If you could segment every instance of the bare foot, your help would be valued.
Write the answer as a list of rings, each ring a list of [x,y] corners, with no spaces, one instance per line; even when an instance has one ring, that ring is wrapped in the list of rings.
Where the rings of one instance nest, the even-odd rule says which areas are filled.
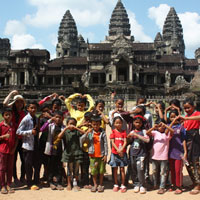
[[[68,185],[66,189],[68,190],[66,191],[71,191],[72,189],[71,185]]]

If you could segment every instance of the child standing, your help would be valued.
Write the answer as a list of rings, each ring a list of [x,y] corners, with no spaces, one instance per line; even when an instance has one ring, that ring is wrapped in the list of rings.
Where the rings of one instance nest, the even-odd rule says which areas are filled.
[[[108,151],[107,138],[106,134],[104,130],[105,129],[100,128],[101,124],[101,118],[98,116],[93,116],[91,119],[92,127],[92,131],[82,136],[82,141],[84,137],[87,137],[89,141],[89,145],[88,151],[90,159],[90,163],[91,173],[93,180],[94,185],[91,189],[91,192],[96,192],[98,189],[98,192],[104,192],[103,179],[105,171],[105,167],[107,160]],[[99,173],[99,176],[100,182],[98,187],[97,183],[97,176]]]
[[[121,177],[121,185],[120,189],[122,193],[126,192],[127,190],[124,184],[125,184],[125,171],[124,167],[127,166],[128,163],[126,151],[127,138],[126,140],[127,135],[125,130],[122,129],[123,123],[123,121],[121,117],[120,116],[113,118],[113,126],[115,127],[110,135],[111,142],[112,144],[111,159],[109,163],[113,169],[114,177],[114,184],[115,182],[113,189],[114,192],[117,192],[119,189],[117,177],[117,173],[118,167],[120,167]]]
[[[58,136],[58,139],[63,139],[65,146],[64,152],[63,152],[62,156],[62,160],[63,164],[66,168],[67,165],[67,172],[66,170],[67,176],[67,182],[68,182],[67,186],[67,190],[70,191],[72,189],[71,182],[72,178],[75,178],[77,183],[78,181],[79,167],[81,162],[83,161],[83,154],[82,150],[80,146],[80,139],[81,135],[85,133],[84,131],[76,127],[76,123],[77,123],[76,119],[69,117],[66,123],[67,125]],[[81,189],[77,186],[73,186],[77,188],[73,188],[76,190],[77,190]]]
[[[40,130],[41,131],[43,132],[47,130],[48,132],[48,136],[44,153],[49,156],[48,171],[48,180],[50,184],[50,188],[53,190],[61,190],[65,189],[62,187],[62,169],[63,171],[61,159],[62,155],[62,145],[61,141],[58,142],[56,146],[54,146],[54,143],[57,139],[60,132],[64,129],[63,120],[63,113],[60,111],[55,111],[54,114],[54,116],[43,125]]]
[[[12,118],[12,110],[8,108],[4,108],[2,115],[4,119],[5,120],[0,123],[0,179],[1,193],[3,194],[12,193],[15,191],[9,186],[11,185],[13,170],[14,157],[15,145],[16,136],[14,127],[12,127],[12,122],[11,124]]]
[[[178,112],[177,110],[172,110],[169,114],[169,119],[172,124],[172,128],[174,131],[173,137],[171,138],[169,148],[169,161],[171,176],[171,188],[168,190],[171,191],[175,190],[175,194],[181,194],[182,192],[182,188],[181,190],[182,184],[183,173],[182,175],[183,162],[182,158],[187,159],[186,139],[186,132],[183,126],[182,126],[177,118],[179,113]]]
[[[171,135],[173,134],[174,130],[169,126],[168,126],[162,122],[160,122],[158,126],[158,124],[153,125],[155,126],[153,127],[147,131],[147,135],[152,136],[154,139],[153,143],[152,162],[153,175],[154,187],[156,189],[158,185],[158,177],[157,179],[159,168],[160,170],[160,187],[157,193],[160,194],[164,194],[165,190],[166,175],[168,174],[166,172],[168,160],[169,142],[170,138],[171,140]],[[171,132],[170,133],[170,134],[167,133]]]
[[[38,120],[36,116],[37,109],[38,105],[37,102],[32,102],[28,103],[27,109],[28,113],[22,120],[18,128],[16,133],[21,136],[22,136],[22,144],[25,167],[27,182],[28,187],[32,190],[37,190],[40,188],[37,186],[39,183],[39,164],[38,137],[39,133],[38,126]],[[33,168],[34,170],[34,179],[32,182],[33,172]]]
[[[146,119],[140,115],[137,115],[133,117],[133,131],[131,131],[127,137],[132,139],[133,140],[131,144],[130,151],[130,156],[132,171],[134,179],[134,183],[135,187],[134,188],[134,192],[136,193],[140,191],[141,194],[145,194],[146,193],[145,184],[144,166],[144,162],[146,157],[147,151],[145,143],[147,143],[149,142],[149,138],[146,134],[146,130],[144,128]]]

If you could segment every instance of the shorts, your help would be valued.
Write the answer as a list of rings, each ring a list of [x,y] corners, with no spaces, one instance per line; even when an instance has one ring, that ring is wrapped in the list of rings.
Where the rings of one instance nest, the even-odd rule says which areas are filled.
[[[127,152],[126,154],[125,152],[123,157],[121,157],[117,154],[115,154],[111,153],[111,157],[109,163],[110,166],[113,167],[124,167],[128,165]]]
[[[102,160],[102,157],[98,158],[100,157],[90,157],[90,163],[91,175],[104,174],[106,171],[105,167],[106,163]]]
[[[72,162],[68,162],[67,165],[67,176],[72,176],[70,177],[74,176],[78,176],[79,174],[79,169],[80,163],[76,161]]]

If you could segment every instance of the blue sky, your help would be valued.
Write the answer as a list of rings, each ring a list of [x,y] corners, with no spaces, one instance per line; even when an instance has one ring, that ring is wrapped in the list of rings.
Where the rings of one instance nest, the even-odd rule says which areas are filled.
[[[85,40],[89,39],[89,42],[99,42],[104,40],[108,32],[109,21],[113,10],[118,0],[5,0],[1,0],[0,27],[0,38],[9,38],[10,40],[12,49],[37,48],[44,48],[50,51],[51,57],[54,58],[57,39],[58,28],[61,20],[66,10],[70,10],[76,22],[79,34],[82,34]],[[122,1],[129,15],[131,26],[131,32],[134,36],[136,41],[145,42],[149,42],[153,41],[157,33],[162,31],[163,24],[170,7],[174,7],[182,23],[186,48],[186,56],[189,58],[194,58],[194,51],[200,47],[200,0],[192,0],[188,1],[184,0],[122,0]]]

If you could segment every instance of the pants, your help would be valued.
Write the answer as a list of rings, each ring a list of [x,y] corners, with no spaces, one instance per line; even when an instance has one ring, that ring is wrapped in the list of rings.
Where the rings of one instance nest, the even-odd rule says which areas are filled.
[[[182,186],[183,174],[182,175],[183,162],[182,160],[178,160],[172,159],[170,157],[169,161],[171,176],[171,183],[175,186],[180,188]]]
[[[53,155],[51,155],[49,159],[48,170],[48,175],[49,183],[51,183],[55,182],[60,185],[62,184],[62,175],[63,169],[61,160],[61,156]],[[54,181],[54,176],[56,179],[56,181]]]
[[[21,175],[20,179],[24,179],[25,177],[25,167],[23,155],[22,143],[22,139],[21,141],[19,138],[18,143],[15,153],[14,158],[13,173],[13,178],[16,179],[17,179],[17,170],[16,165],[18,154],[19,152],[21,163]]]
[[[139,187],[143,186],[143,187],[145,186],[145,182],[144,167],[144,159],[145,161],[144,157],[130,156],[131,165],[133,180],[134,178],[134,185],[137,186],[141,186]]]
[[[163,188],[164,190],[165,186],[167,173],[167,166],[168,160],[153,160],[152,158],[152,162],[153,178],[154,186],[157,186],[158,184],[158,175],[160,172],[160,188]]]
[[[39,184],[39,158],[38,151],[33,151],[23,150],[24,159],[25,165],[26,176],[27,180],[27,184],[29,187],[33,184]],[[34,174],[34,178],[32,182],[32,177]],[[34,168],[34,172],[33,174],[33,170]]]
[[[0,153],[0,183],[1,187],[8,185],[9,186],[11,185],[13,172],[14,155],[13,153],[13,155],[9,154]]]
[[[90,164],[89,157],[88,153],[84,152],[83,153],[83,162],[81,164],[81,183],[84,187],[84,185],[89,185],[89,166]]]

